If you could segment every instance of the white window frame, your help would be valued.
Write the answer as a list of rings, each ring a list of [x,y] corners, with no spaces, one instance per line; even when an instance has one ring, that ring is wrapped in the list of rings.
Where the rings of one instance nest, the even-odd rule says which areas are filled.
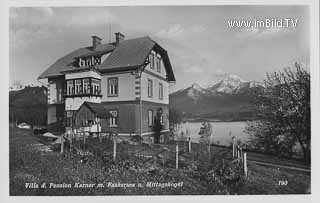
[[[158,57],[157,55],[156,60],[157,72],[160,73],[161,73],[161,57]]]
[[[74,95],[74,81],[72,80],[68,80],[67,83],[67,95]]]
[[[108,78],[107,80],[108,92],[107,96],[108,94],[108,97],[117,97],[119,94],[119,84],[118,77],[114,77],[112,78]],[[116,82],[117,83],[112,83],[111,85],[111,81],[112,81],[115,80]],[[117,85],[114,85],[115,84]]]
[[[154,61],[155,61],[154,53],[151,52],[150,57],[150,69],[154,70],[155,69],[155,65]]]
[[[85,78],[84,80],[83,78],[83,94],[89,94],[90,92],[90,82],[89,78]]]
[[[152,79],[148,79],[148,97],[152,98],[153,96],[153,80]]]
[[[159,84],[159,100],[163,100],[163,85],[160,81]]]
[[[92,88],[92,94],[96,95],[100,94],[100,80],[92,78],[91,82]]]
[[[109,113],[113,115],[115,117],[111,117],[109,120],[109,127],[118,127],[117,121],[119,117],[118,110],[114,110],[116,109],[112,110],[109,110]]]
[[[149,127],[153,125],[153,110],[149,109],[148,112],[148,125]]]
[[[83,94],[82,93],[82,80],[80,79],[76,79],[74,83],[75,89],[75,95]]]

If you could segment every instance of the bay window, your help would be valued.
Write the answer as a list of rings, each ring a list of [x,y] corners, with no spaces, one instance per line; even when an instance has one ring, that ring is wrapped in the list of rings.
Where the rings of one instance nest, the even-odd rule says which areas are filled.
[[[81,79],[77,79],[76,81],[75,79],[75,93],[76,95],[81,94],[82,94],[82,80]]]
[[[87,78],[88,79],[83,79],[83,93],[85,94],[89,94],[90,92],[89,79]]]
[[[67,95],[73,95],[74,93],[74,81],[72,80],[68,80],[67,83]]]
[[[92,79],[91,87],[92,91],[92,94],[96,95],[100,94],[100,80],[94,79]]]
[[[100,96],[101,92],[101,83],[100,79],[90,78],[80,78],[76,79],[73,79],[67,80],[66,84],[66,96],[84,96],[93,95]]]

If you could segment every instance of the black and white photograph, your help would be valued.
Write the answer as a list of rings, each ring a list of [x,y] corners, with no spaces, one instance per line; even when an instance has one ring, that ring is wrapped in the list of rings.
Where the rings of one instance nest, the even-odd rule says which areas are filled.
[[[313,171],[311,166],[320,160],[311,151],[318,147],[315,141],[311,142],[317,134],[312,128],[311,114],[316,115],[320,101],[312,98],[319,97],[319,88],[314,82],[319,80],[319,70],[319,53],[315,55],[313,45],[319,46],[319,32],[314,30],[314,4],[306,3],[266,4],[257,4],[213,4],[145,5],[129,3],[125,5],[43,5],[14,5],[7,7],[8,17],[8,94],[7,119],[8,133],[7,152],[9,196],[93,196],[206,195],[311,195]]]

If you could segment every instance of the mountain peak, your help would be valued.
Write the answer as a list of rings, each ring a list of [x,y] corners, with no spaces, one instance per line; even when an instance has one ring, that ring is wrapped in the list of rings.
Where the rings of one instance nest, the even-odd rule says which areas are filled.
[[[235,82],[233,81],[241,83],[248,82],[244,80],[238,76],[237,75],[229,74],[229,75],[225,77],[222,81],[231,82]]]
[[[210,89],[212,92],[229,93],[233,93],[243,84],[248,82],[242,79],[238,76],[231,74],[229,74],[223,79],[219,82],[211,87]]]
[[[197,83],[193,83],[191,86],[192,88],[198,90],[202,90],[203,88]]]

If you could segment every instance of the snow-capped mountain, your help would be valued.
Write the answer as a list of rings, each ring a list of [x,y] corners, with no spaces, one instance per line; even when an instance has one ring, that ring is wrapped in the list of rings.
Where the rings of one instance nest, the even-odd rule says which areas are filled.
[[[213,85],[206,88],[201,87],[199,84],[195,83],[194,82],[191,86],[176,92],[186,92],[188,96],[194,99],[198,99],[201,96],[212,94],[238,94],[247,92],[249,89],[258,87],[263,85],[261,83],[254,81],[246,81],[239,77],[240,76],[233,75],[229,75],[217,83]]]
[[[228,76],[224,78],[224,79],[210,87],[209,90],[214,93],[219,93],[234,94],[239,92],[243,88],[248,86],[252,82],[248,82],[235,75],[228,75]]]
[[[229,75],[217,83],[207,88],[202,88],[199,84],[195,83],[188,87],[170,94],[169,98],[170,100],[170,106],[180,110],[190,117],[209,118],[214,118],[225,120],[229,119],[233,120],[242,119],[248,119],[252,114],[252,105],[250,102],[253,96],[250,94],[250,90],[256,87],[263,86],[258,82],[250,81],[246,81],[237,76],[233,75]],[[233,118],[228,118],[231,116]]]
[[[202,97],[209,93],[210,93],[207,89],[203,88],[198,84],[197,83],[193,83],[192,85],[186,88],[173,93],[171,94],[180,95],[185,95],[190,98],[194,100],[194,103]]]

